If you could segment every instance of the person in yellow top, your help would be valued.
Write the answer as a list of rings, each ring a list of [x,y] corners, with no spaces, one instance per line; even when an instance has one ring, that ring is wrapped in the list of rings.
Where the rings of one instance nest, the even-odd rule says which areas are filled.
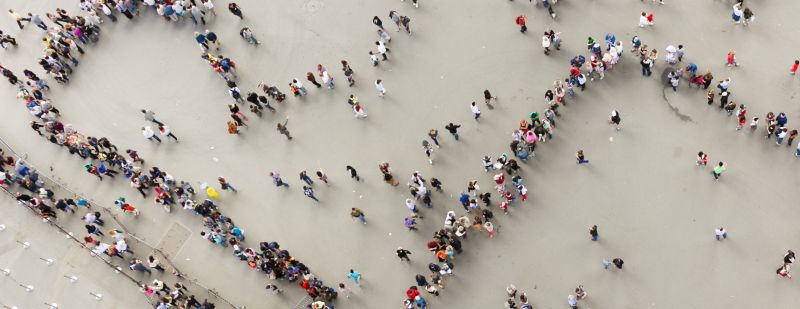
[[[21,30],[22,28],[23,30],[24,26],[21,21],[25,21],[29,22],[32,20],[29,18],[25,18],[20,15],[13,10],[12,9],[8,9],[10,10],[8,11],[12,18],[15,20]]]

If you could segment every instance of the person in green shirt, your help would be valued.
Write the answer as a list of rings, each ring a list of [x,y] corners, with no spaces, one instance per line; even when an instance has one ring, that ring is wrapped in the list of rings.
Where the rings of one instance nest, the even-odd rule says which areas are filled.
[[[717,166],[715,166],[712,172],[713,176],[714,176],[715,180],[718,180],[721,175],[726,169],[724,162],[719,162]]]

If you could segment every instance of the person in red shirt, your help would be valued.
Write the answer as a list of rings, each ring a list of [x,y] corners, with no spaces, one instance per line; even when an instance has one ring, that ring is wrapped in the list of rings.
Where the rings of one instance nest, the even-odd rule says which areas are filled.
[[[795,60],[794,64],[790,67],[790,74],[792,75],[796,75],[797,72],[800,67],[800,60]]]
[[[527,31],[526,20],[526,15],[520,15],[515,19],[516,24],[520,26],[520,31],[521,33],[525,33]]]
[[[408,298],[413,300],[414,299],[418,296],[420,295],[420,293],[417,288],[416,286],[411,286],[406,292],[406,294]]]

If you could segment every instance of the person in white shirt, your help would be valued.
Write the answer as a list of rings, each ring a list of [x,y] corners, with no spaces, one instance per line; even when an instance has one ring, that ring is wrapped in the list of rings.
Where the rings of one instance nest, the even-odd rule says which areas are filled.
[[[640,27],[642,28],[648,25],[648,21],[646,16],[646,12],[642,12],[640,17],[639,26]]]
[[[212,2],[212,0],[203,0],[203,5],[205,8],[207,12],[209,12],[215,16],[216,16],[216,13],[214,9],[214,5]]]
[[[473,101],[470,106],[470,108],[472,112],[475,116],[475,119],[478,120],[478,117],[479,119],[481,113],[476,103],[476,102]]]
[[[374,44],[378,46],[379,53],[380,52],[383,59],[381,60],[385,61],[389,59],[388,58],[387,54],[390,50],[386,47],[384,43],[380,41],[376,41]]]
[[[142,134],[145,138],[151,140],[155,140],[161,143],[161,141],[159,137],[155,136],[155,133],[150,126],[146,126],[141,128]]]
[[[375,86],[379,97],[383,97],[385,95],[386,91],[386,90],[382,83],[382,80],[378,79],[377,81],[376,79]]]
[[[727,237],[727,231],[722,227],[721,227],[715,230],[715,232],[716,240],[720,241],[720,240],[728,238]]]
[[[375,52],[371,51],[369,53],[370,61],[372,62],[373,66],[377,66],[379,65],[379,61],[377,57],[374,53]]]

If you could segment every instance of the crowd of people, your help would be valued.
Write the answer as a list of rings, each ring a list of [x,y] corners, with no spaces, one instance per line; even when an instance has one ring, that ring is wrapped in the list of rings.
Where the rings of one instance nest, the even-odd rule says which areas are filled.
[[[120,175],[145,198],[149,196],[168,213],[174,205],[201,216],[204,228],[201,236],[216,246],[232,248],[232,255],[252,269],[263,272],[266,277],[297,283],[314,301],[308,306],[315,309],[333,308],[332,302],[341,294],[349,298],[350,290],[342,282],[335,289],[315,277],[309,268],[274,241],[260,242],[257,249],[246,245],[244,229],[223,213],[216,201],[220,194],[211,186],[203,186],[205,192],[198,194],[191,185],[152,165],[148,169],[136,150],[128,149],[123,153],[105,137],[98,138],[80,133],[71,125],[62,121],[60,111],[54,107],[46,94],[50,88],[46,81],[27,69],[23,71],[26,81],[22,81],[10,70],[0,65],[0,72],[13,85],[19,87],[19,98],[34,117],[30,127],[46,139],[91,162],[83,166],[86,172],[102,180]],[[442,226],[425,245],[432,255],[428,275],[416,274],[414,284],[406,290],[402,306],[426,308],[428,303],[419,288],[436,297],[440,295],[445,279],[453,275],[456,259],[469,235],[485,232],[489,238],[495,237],[500,227],[491,209],[495,205],[506,215],[527,200],[527,188],[520,173],[523,164],[536,155],[536,147],[554,138],[559,110],[587,87],[596,78],[601,80],[618,65],[625,55],[622,41],[609,32],[602,41],[587,37],[587,54],[572,57],[565,75],[554,80],[551,88],[544,92],[545,109],[527,114],[512,131],[508,154],[483,155],[481,168],[492,175],[495,192],[481,190],[477,180],[470,180],[458,199],[465,212],[448,211]],[[213,0],[203,0],[199,6],[195,1],[145,0],[141,3],[129,0],[80,0],[79,6],[86,16],[72,16],[62,9],[46,14],[53,27],[31,12],[25,18],[13,11],[8,11],[22,30],[24,21],[33,23],[43,30],[44,56],[37,61],[49,77],[64,85],[80,61],[74,56],[86,53],[83,48],[98,40],[104,18],[116,23],[118,13],[134,20],[140,13],[142,3],[168,22],[181,22],[188,15],[193,24],[206,26],[208,15],[215,15]],[[12,156],[3,156],[0,166],[0,186],[16,186],[24,191],[14,193],[17,200],[38,212],[47,221],[57,220],[57,209],[69,215],[85,207],[85,243],[92,246],[95,253],[125,259],[124,253],[133,255],[125,240],[125,233],[115,228],[103,233],[101,215],[83,198],[56,198],[35,170]],[[201,50],[201,57],[223,80],[233,101],[228,105],[231,121],[226,122],[229,134],[239,134],[248,119],[239,106],[248,102],[250,111],[260,118],[263,108],[276,112],[270,101],[282,102],[287,98],[276,85],[258,84],[264,94],[254,91],[242,92],[237,83],[237,67],[233,60],[220,54],[221,40],[211,29],[194,32],[194,37]],[[685,47],[679,44],[665,48],[665,86],[677,91],[681,80],[687,80],[688,87],[706,90],[707,105],[714,104],[718,95],[721,108],[737,121],[736,130],[741,130],[747,122],[747,107],[731,99],[731,77],[719,80],[715,89],[708,89],[715,79],[710,70],[701,73],[697,63],[683,65]],[[417,206],[418,201],[433,208],[432,191],[442,192],[442,183],[436,177],[426,179],[416,170],[408,183],[410,196],[403,202],[410,212],[402,220],[405,228],[412,232],[424,217]],[[213,308],[213,304],[198,302],[179,281],[171,287],[156,278],[151,284],[141,283],[141,292],[157,296],[156,307]],[[787,127],[787,114],[768,112],[765,117],[765,139],[791,146],[799,131]],[[659,51],[633,35],[630,53],[639,59],[643,76],[649,77],[658,62]],[[369,59],[374,67],[389,59],[391,38],[379,17],[371,19],[377,30],[376,51],[369,51]],[[306,79],[317,88],[335,89],[334,78],[322,64],[318,64],[315,72],[306,72]],[[131,270],[150,274],[152,269],[165,270],[153,255],[144,261],[132,257],[128,263]],[[560,50],[562,33],[546,29],[542,38],[543,54],[550,55],[551,47]],[[421,145],[431,165],[434,146],[440,148],[438,130],[432,127]],[[144,119],[156,125],[163,137],[178,140],[169,127],[155,118],[155,112],[143,108]],[[752,23],[754,14],[739,1],[734,7],[734,22]],[[405,30],[410,36],[410,18],[391,9],[388,15],[399,31]],[[299,78],[293,78],[287,85],[294,97],[305,97],[309,92]],[[113,202],[124,213],[139,217],[140,210],[121,197]],[[378,165],[385,181],[393,187],[399,184],[386,161]],[[568,297],[568,305],[574,309],[587,295],[582,285]],[[299,178],[305,182],[302,193],[316,201],[312,180],[303,170]],[[366,117],[363,105],[354,94],[347,98],[357,118]],[[510,284],[505,308],[517,309],[517,288]],[[244,26],[238,34],[251,45],[260,44],[250,28]],[[355,85],[354,73],[347,60],[342,60],[342,71],[350,86]],[[794,254],[790,250],[777,274],[788,277]],[[654,26],[654,14],[642,12],[639,27]],[[621,129],[621,113],[614,108],[608,122]],[[143,126],[142,133],[145,138],[162,142],[150,126]],[[488,89],[484,91],[484,102],[491,109],[498,99]],[[365,214],[361,209],[351,208],[351,217],[366,225]],[[277,187],[290,187],[276,171],[269,174]],[[244,19],[242,8],[233,2],[227,7],[234,16]],[[277,131],[291,140],[287,121],[277,123]],[[727,168],[721,160],[711,171],[717,180]],[[735,51],[730,51],[725,63],[732,68],[739,66]],[[526,293],[519,293],[520,309],[532,309]],[[515,21],[523,34],[527,32],[526,15],[519,15]],[[383,80],[379,79],[374,83],[379,98],[387,93]],[[576,164],[589,164],[584,150],[576,150]],[[0,32],[0,44],[19,44],[10,35]],[[227,179],[217,179],[222,190],[237,191]],[[450,123],[444,127],[458,141],[458,124]],[[703,167],[708,164],[708,154],[700,151],[696,164]],[[543,5],[555,20],[554,1],[544,0]],[[622,269],[623,259],[615,258],[604,265]],[[472,102],[469,107],[477,121],[481,114],[477,103]],[[407,261],[411,251],[397,248],[397,257]],[[358,285],[362,275],[351,269],[348,275]],[[750,130],[757,130],[760,117],[750,117]],[[346,169],[353,179],[361,181],[355,169],[348,165]],[[321,169],[315,173],[320,181],[328,182],[328,176]],[[274,294],[283,291],[271,283],[265,288]],[[800,60],[790,66],[790,74],[796,74]],[[597,225],[589,229],[593,240],[597,240]],[[721,227],[716,239],[728,237]],[[799,144],[794,156],[800,156]]]
[[[46,82],[30,70],[23,70],[28,81],[24,84],[10,69],[0,67],[2,73],[11,84],[19,88],[18,96],[36,119],[31,122],[31,128],[38,134],[53,143],[66,148],[70,153],[91,161],[84,166],[85,171],[101,180],[121,174],[128,184],[145,198],[150,195],[156,205],[160,205],[169,213],[173,204],[201,216],[205,231],[200,233],[203,238],[214,244],[233,249],[232,255],[245,263],[249,268],[262,271],[267,278],[298,283],[315,301],[316,307],[321,303],[326,306],[337,297],[337,292],[314,276],[306,265],[296,259],[276,242],[261,242],[258,249],[248,247],[244,241],[244,230],[222,213],[214,201],[218,196],[212,187],[206,187],[205,198],[198,197],[189,182],[179,180],[155,166],[147,168],[135,149],[124,150],[127,157],[120,153],[119,148],[104,137],[98,138],[80,133],[70,124],[62,122],[60,111],[54,107],[46,94],[49,88]],[[11,156],[5,156],[0,171],[0,183],[11,191],[14,185],[31,193],[16,192],[15,198],[38,213],[46,220],[55,221],[57,217],[56,209],[71,214],[80,206],[87,206],[87,213],[83,217],[87,234],[84,238],[85,244],[91,247],[94,253],[125,259],[122,253],[133,254],[125,241],[125,234],[117,228],[103,233],[100,212],[90,210],[90,205],[85,198],[55,198],[53,191],[47,188],[38,173],[23,162]],[[117,12],[131,19],[138,15],[139,2],[104,0],[88,1],[80,0],[80,7],[86,16],[69,15],[66,10],[58,8],[51,27],[43,22],[45,55],[39,62],[50,77],[62,83],[68,83],[68,76],[79,63],[72,52],[86,53],[83,48],[99,40],[101,19],[97,15],[97,10],[102,11],[109,20],[116,23],[115,13],[108,8],[115,7]],[[184,308],[214,308],[214,303],[198,302],[179,281],[172,290],[161,280],[155,279],[152,284],[141,283],[140,290],[149,297],[155,295],[156,309],[178,306]],[[144,1],[145,5],[157,5],[156,12],[165,15],[167,20],[178,21],[183,15],[177,6],[183,6],[186,12],[194,12],[197,8],[193,1]],[[229,84],[234,82],[225,74],[234,75],[235,63],[224,56],[218,59],[207,53],[207,59]],[[130,258],[129,269],[150,275],[152,269],[163,271],[157,259],[150,255],[145,263],[135,258]],[[163,137],[178,140],[169,127],[156,119],[153,111],[143,109],[144,119],[157,125]],[[123,212],[137,217],[141,211],[120,197],[113,202]],[[145,138],[161,142],[149,126],[144,126],[141,131]],[[274,87],[264,87],[264,91],[280,101],[285,97]],[[207,30],[203,39],[218,46],[219,42],[211,31]],[[204,0],[204,12],[214,14],[212,0]],[[223,189],[236,190],[220,176],[220,183]],[[259,96],[254,104],[262,103],[270,108],[264,96]],[[283,291],[273,285],[268,285],[267,289],[277,292]],[[241,35],[247,40],[254,39],[251,32]],[[5,41],[16,43],[9,35]],[[232,111],[232,117],[241,113]],[[241,13],[240,8],[231,11]]]

